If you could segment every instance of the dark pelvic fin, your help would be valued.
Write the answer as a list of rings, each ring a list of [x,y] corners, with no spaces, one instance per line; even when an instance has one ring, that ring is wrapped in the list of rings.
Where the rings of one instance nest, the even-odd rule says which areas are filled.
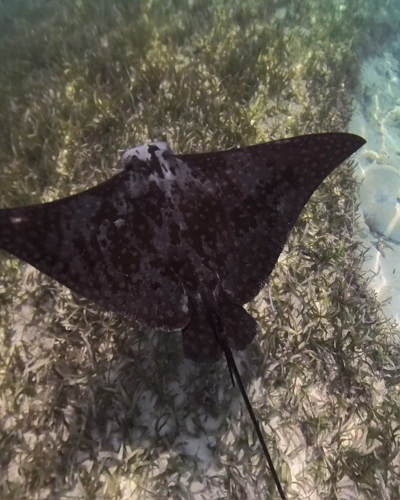
[[[209,320],[209,314],[208,309],[203,300],[197,296],[193,296],[193,292],[189,296],[189,302],[191,313],[191,317],[187,326],[182,330],[183,346],[185,357],[195,362],[215,362],[219,360],[223,352],[219,342],[215,335],[214,330]],[[230,348],[237,350],[243,350],[250,344],[260,328],[256,320],[240,305],[233,303],[227,294],[220,287],[214,308],[219,311],[224,319],[224,333]]]

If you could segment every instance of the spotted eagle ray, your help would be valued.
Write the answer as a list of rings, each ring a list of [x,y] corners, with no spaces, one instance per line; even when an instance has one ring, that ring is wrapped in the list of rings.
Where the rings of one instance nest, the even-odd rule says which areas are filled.
[[[281,498],[286,498],[238,372],[231,349],[244,350],[251,342],[260,327],[242,306],[254,298],[267,282],[293,226],[312,193],[331,172],[365,143],[364,138],[346,133],[325,133],[295,137],[227,151],[197,154],[175,154],[166,143],[160,142],[128,149],[122,157],[123,170],[112,178],[84,192],[55,201],[31,206],[0,210],[0,248],[25,261],[72,290],[107,309],[122,313],[142,325],[166,331],[182,329],[184,357],[197,362],[216,362],[224,352],[232,379],[237,381]]]

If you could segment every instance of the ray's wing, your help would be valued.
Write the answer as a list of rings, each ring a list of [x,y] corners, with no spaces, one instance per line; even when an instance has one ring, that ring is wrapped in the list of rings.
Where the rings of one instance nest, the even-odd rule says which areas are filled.
[[[127,151],[122,159],[126,169],[108,181],[77,195],[49,203],[28,207],[0,210],[0,247],[29,263],[71,289],[109,309],[119,311],[148,326],[167,330],[183,328],[184,354],[195,361],[214,361],[221,356],[221,348],[211,329],[199,296],[213,298],[222,317],[229,346],[238,349],[245,349],[257,332],[257,324],[241,306],[257,294],[268,278],[285,243],[289,232],[309,197],[327,175],[365,142],[360,137],[348,134],[317,134],[278,141],[230,151],[192,155],[174,155],[167,145],[160,143],[143,146]]]
[[[182,232],[181,237],[192,242],[196,252],[201,258],[204,265],[218,275],[222,288],[217,299],[219,309],[223,314],[226,334],[230,348],[243,349],[250,343],[257,331],[257,325],[240,306],[253,299],[265,284],[286,242],[289,233],[309,198],[322,181],[340,164],[364,144],[365,140],[358,136],[344,133],[327,133],[296,137],[229,151],[191,155],[178,155],[177,158],[186,163],[193,176],[202,180],[205,195],[202,203],[198,203],[195,219],[187,223],[187,229]],[[215,338],[210,335],[199,335],[199,317],[195,316],[185,329],[183,338],[186,355],[191,359],[202,361],[218,359],[221,353]],[[182,209],[190,219],[190,211]]]
[[[158,248],[169,250],[168,231],[158,235],[157,228],[162,225],[162,212],[167,209],[168,201],[164,195],[149,178],[154,171],[148,162],[137,162],[134,173],[128,169],[99,185],[82,193],[49,203],[27,207],[0,210],[0,247],[37,268],[79,294],[96,302],[105,308],[120,312],[148,326],[168,330],[182,328],[188,323],[190,314],[186,295],[177,275],[168,268],[170,258]],[[156,233],[161,243],[154,243]]]
[[[219,274],[224,289],[235,303],[244,304],[253,299],[265,284],[286,242],[289,233],[311,195],[326,177],[338,166],[366,142],[360,136],[344,133],[315,134],[280,140],[231,151],[177,156],[188,165],[193,175],[203,179],[204,185],[211,184],[214,188],[214,199],[201,211],[197,212],[197,244],[196,251],[207,259],[207,245],[214,249],[209,264]],[[192,231],[193,226],[189,226],[183,237]]]

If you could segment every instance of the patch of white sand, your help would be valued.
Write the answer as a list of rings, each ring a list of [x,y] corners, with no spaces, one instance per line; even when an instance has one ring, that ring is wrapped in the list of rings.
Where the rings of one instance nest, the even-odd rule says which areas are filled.
[[[363,68],[361,76],[359,97],[349,131],[365,137],[367,143],[357,156],[358,165],[356,169],[356,174],[360,182],[359,192],[361,229],[360,235],[367,249],[367,258],[363,269],[372,275],[371,284],[383,306],[383,312],[400,326],[400,59],[400,39],[381,55],[368,61]]]

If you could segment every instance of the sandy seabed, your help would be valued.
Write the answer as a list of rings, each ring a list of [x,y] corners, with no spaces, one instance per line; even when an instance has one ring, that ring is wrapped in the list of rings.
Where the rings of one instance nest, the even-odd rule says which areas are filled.
[[[400,328],[400,203],[400,38],[380,56],[372,59],[365,64],[362,71],[360,85],[360,93],[350,127],[351,132],[361,135],[367,140],[367,144],[357,155],[356,174],[360,182],[359,190],[361,230],[360,235],[367,250],[367,258],[364,264],[364,269],[371,277],[371,284],[382,304],[384,313],[396,322]]]

